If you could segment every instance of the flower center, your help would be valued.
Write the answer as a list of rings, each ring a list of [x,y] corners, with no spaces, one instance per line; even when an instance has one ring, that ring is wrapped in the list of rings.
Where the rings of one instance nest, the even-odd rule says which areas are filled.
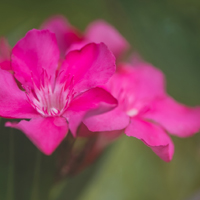
[[[48,77],[47,72],[44,70],[40,78],[40,83],[38,87],[32,79],[33,84],[33,88],[29,89],[26,88],[27,97],[30,104],[42,115],[46,117],[57,116],[59,116],[63,114],[63,113],[67,108],[72,98],[74,97],[75,93],[73,89],[73,77],[67,77],[62,75],[61,71],[57,76],[52,84],[51,77]]]
[[[134,94],[133,95],[132,91],[128,91],[127,89],[122,87],[123,88],[118,89],[118,93],[117,97],[119,104],[120,107],[125,111],[128,116],[132,117],[137,115],[139,111],[137,110],[139,109],[135,108],[135,102],[136,104],[135,100],[136,101]]]
[[[137,115],[138,114],[138,110],[134,108],[129,110],[125,113],[129,116],[132,117]]]

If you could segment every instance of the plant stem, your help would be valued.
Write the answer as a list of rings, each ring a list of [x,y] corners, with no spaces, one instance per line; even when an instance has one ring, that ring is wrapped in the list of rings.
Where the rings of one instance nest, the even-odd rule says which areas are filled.
[[[39,197],[39,187],[40,173],[41,161],[42,155],[40,151],[38,150],[37,149],[36,158],[35,168],[34,172],[33,183],[31,194],[31,198],[29,199],[33,200],[37,200],[41,199]]]
[[[10,129],[9,138],[9,164],[8,171],[7,188],[7,200],[14,200],[14,137],[12,129]]]

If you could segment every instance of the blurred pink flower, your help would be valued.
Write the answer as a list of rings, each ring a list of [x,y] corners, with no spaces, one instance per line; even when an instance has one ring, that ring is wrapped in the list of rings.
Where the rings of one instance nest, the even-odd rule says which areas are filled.
[[[65,17],[58,15],[60,16],[54,16],[48,19],[41,25],[41,29],[47,29],[54,33],[55,33],[58,44],[58,46],[62,55],[64,56],[67,50],[72,44],[81,42],[83,40],[83,36],[82,35],[75,27],[71,26],[71,25]]]
[[[42,25],[41,28],[43,29],[47,29],[55,33],[59,46],[63,53],[73,50],[82,48],[85,45],[91,42],[99,43],[102,42],[106,44],[116,57],[117,58],[121,56],[129,47],[129,45],[125,38],[112,26],[106,22],[102,20],[97,20],[88,25],[88,26],[83,34],[81,35],[79,31],[70,25],[66,18],[62,16],[53,16],[45,21]]]
[[[159,156],[167,162],[171,160],[174,152],[174,146],[170,138],[166,133],[167,130],[172,134],[182,137],[187,137],[199,131],[200,127],[200,108],[190,108],[178,103],[166,94],[165,89],[165,79],[162,72],[149,64],[142,61],[138,56],[134,56],[134,60],[132,66],[128,64],[123,64],[119,67],[118,71],[111,79],[107,85],[102,87],[112,93],[114,97],[118,99],[119,103],[119,106],[113,110],[107,113],[89,117],[83,120],[85,124],[89,129],[88,131],[82,124],[77,135],[83,137],[93,137],[93,135],[98,135],[96,145],[91,152],[91,157],[94,158],[94,155],[98,155],[105,147],[120,135],[125,130],[126,135],[135,137],[142,140],[147,145]],[[102,20],[95,21],[90,24],[82,36],[68,23],[64,17],[60,16],[54,16],[46,21],[42,26],[42,28],[51,30],[56,33],[57,40],[61,42],[65,47],[65,52],[69,52],[72,50],[81,48],[86,44],[90,42],[104,42],[113,53],[117,59],[129,48],[129,44],[120,34],[115,28]],[[72,32],[80,39],[70,40],[73,42],[69,43],[63,39],[67,32]]]
[[[162,159],[167,162],[168,162],[172,159],[174,151],[174,146],[172,141],[166,132],[169,132],[174,135],[181,137],[187,137],[192,135],[200,130],[200,107],[192,108],[186,106],[178,103],[165,93],[165,79],[162,72],[149,64],[138,60],[133,66],[126,64],[121,64],[119,67],[117,72],[106,85],[106,89],[111,92],[114,97],[118,99],[119,105],[113,110],[104,114],[89,117],[83,121],[90,131],[95,132],[103,132],[104,136],[107,130],[107,135],[112,134],[114,130],[121,130],[125,129],[125,135],[135,137],[141,140],[148,146]]]
[[[1,39],[0,37],[0,68],[6,70],[11,70],[10,56],[11,52],[11,48],[8,43],[6,39],[2,37]]]
[[[91,42],[95,42],[97,43],[101,42],[105,43],[115,56],[118,60],[128,49],[129,45],[125,38],[112,26],[106,22],[102,20],[97,20],[88,25],[84,33],[82,34],[78,31],[74,27],[70,25],[66,18],[62,16],[53,16],[45,21],[42,25],[40,29],[47,29],[55,33],[58,43],[63,55],[68,52],[74,50],[81,49],[85,45]],[[86,148],[90,148],[86,156],[84,160],[83,158],[83,163],[80,164],[79,169],[81,169],[92,163],[102,152],[106,147],[118,137],[120,136],[123,131],[121,130],[112,131],[112,134],[107,134],[107,132],[96,133],[90,132],[84,124],[81,124],[78,130],[77,137],[85,137],[89,140],[93,141],[95,136],[95,141],[92,146]]]
[[[113,55],[104,44],[98,44],[92,43],[87,45],[80,50],[69,52],[60,67],[59,62],[60,55],[55,35],[47,30],[30,30],[15,46],[12,51],[12,68],[14,75],[5,70],[0,69],[0,116],[6,118],[13,118],[30,119],[29,121],[23,120],[18,123],[14,122],[7,122],[6,125],[7,126],[19,129],[24,132],[27,137],[45,154],[50,155],[65,137],[69,128],[74,136],[79,125],[84,117],[102,113],[114,108],[117,104],[116,99],[111,96],[110,93],[101,88],[97,87],[98,85],[105,84],[115,71],[115,59]],[[15,79],[20,82],[22,91],[18,86]]]

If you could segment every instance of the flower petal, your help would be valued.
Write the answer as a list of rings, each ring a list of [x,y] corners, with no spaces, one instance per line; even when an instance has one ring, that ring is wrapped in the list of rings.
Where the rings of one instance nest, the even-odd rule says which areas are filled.
[[[89,42],[89,41],[85,39],[86,40],[82,40],[82,41],[77,43],[73,43],[70,47],[70,49],[69,47],[65,53],[66,56],[67,54],[67,53],[71,52],[69,51],[80,50],[85,46],[90,43],[92,42]]]
[[[25,133],[26,136],[32,141],[34,145],[38,147],[44,154],[49,155],[54,151],[64,138],[68,132],[68,128],[67,123],[65,119],[60,117],[56,117],[52,118],[50,117],[44,118],[40,117],[38,118],[32,119],[28,121],[23,120],[18,123],[14,122],[15,123],[7,122],[5,126],[10,127],[18,129]]]
[[[113,96],[117,98],[119,102],[119,106],[127,113],[131,116],[136,113],[141,113],[145,111],[149,108],[150,103],[156,98],[165,95],[165,84],[164,77],[161,71],[148,64],[141,65],[137,66],[132,66],[128,64],[123,63],[118,66],[117,72],[109,81],[106,85],[107,89],[111,92]]]
[[[12,74],[7,71],[0,69],[0,116],[6,118],[25,118],[29,119],[33,117],[37,117],[39,115],[35,109],[28,103],[27,98],[25,92],[21,91],[18,87],[16,83]]]
[[[57,44],[56,38],[54,34],[47,30],[37,30],[33,29],[27,33],[25,37],[20,40],[15,46],[12,51],[12,64],[13,70],[18,81],[22,83],[23,85],[32,86],[32,77],[37,86],[39,84],[40,78],[43,70],[46,70],[49,76],[54,76],[56,70],[58,66],[59,54],[59,50]]]
[[[173,143],[170,138],[164,131],[162,128],[157,125],[154,124],[135,117],[131,119],[131,123],[130,124],[125,130],[126,135],[129,136],[135,137],[141,140],[148,146],[162,159],[167,162],[171,161],[174,151],[174,147]]]
[[[58,15],[59,16],[54,16],[48,19],[42,24],[41,29],[47,29],[56,34],[56,36],[59,48],[61,51],[63,55],[64,55],[66,51],[70,46],[70,45],[81,41],[82,40],[80,35],[76,29],[70,25],[70,24],[64,16]]]
[[[123,37],[114,27],[102,20],[98,20],[93,22],[87,27],[85,34],[86,39],[91,42],[99,43],[101,42],[105,43],[108,47],[113,53],[117,58],[129,48],[129,45],[125,38],[123,38]]]
[[[89,130],[95,132],[106,131],[121,130],[127,127],[129,123],[130,120],[128,115],[124,112],[118,107],[113,110],[102,114],[89,117],[83,120],[84,124],[88,127]]]
[[[12,70],[10,60],[11,47],[9,45],[6,39],[4,38],[0,38],[0,68],[6,70]]]
[[[180,137],[187,137],[192,135],[200,130],[200,107],[192,108],[193,107],[188,107],[175,101],[175,100],[170,97],[165,97],[167,98],[158,99],[153,102],[151,110],[150,110],[143,116],[149,119],[153,120],[160,124],[168,131],[172,134],[176,135]]]
[[[87,117],[103,113],[109,111],[117,106],[117,100],[108,92],[101,88],[94,88],[78,96],[70,103],[69,107],[65,113],[62,115],[67,119],[69,123],[69,127],[75,137],[76,131],[82,120],[86,117]]]
[[[72,51],[67,54],[66,58],[61,67],[61,71],[62,70],[66,71],[62,74],[69,75],[74,78],[73,79],[74,88],[75,92],[79,93],[102,84],[106,83],[110,77],[114,74],[116,66],[115,65],[115,59],[113,55],[103,43],[99,44],[96,44],[92,43],[85,46],[80,50]]]
[[[128,87],[133,90],[134,93],[138,100],[139,99],[153,99],[157,96],[161,96],[165,95],[165,79],[164,75],[160,69],[154,67],[148,63],[143,62],[139,64],[131,66],[127,64],[121,64],[118,71],[121,76],[120,78],[123,78],[123,83]],[[118,82],[120,82],[120,79],[118,79]]]

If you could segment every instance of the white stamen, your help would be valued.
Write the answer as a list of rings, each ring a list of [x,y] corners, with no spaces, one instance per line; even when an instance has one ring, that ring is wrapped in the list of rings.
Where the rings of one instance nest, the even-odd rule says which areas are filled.
[[[55,80],[54,84],[52,84],[51,79],[47,74],[45,70],[41,76],[40,83],[38,87],[33,80],[33,87],[32,89],[26,88],[27,97],[29,101],[30,104],[42,115],[46,117],[51,116],[60,116],[67,108],[72,98],[74,97],[75,93],[73,89],[73,77],[68,76],[68,77],[61,76],[62,72],[58,74],[57,78]]]
[[[131,117],[136,116],[138,114],[138,110],[134,108],[126,112],[128,116],[129,115]]]

